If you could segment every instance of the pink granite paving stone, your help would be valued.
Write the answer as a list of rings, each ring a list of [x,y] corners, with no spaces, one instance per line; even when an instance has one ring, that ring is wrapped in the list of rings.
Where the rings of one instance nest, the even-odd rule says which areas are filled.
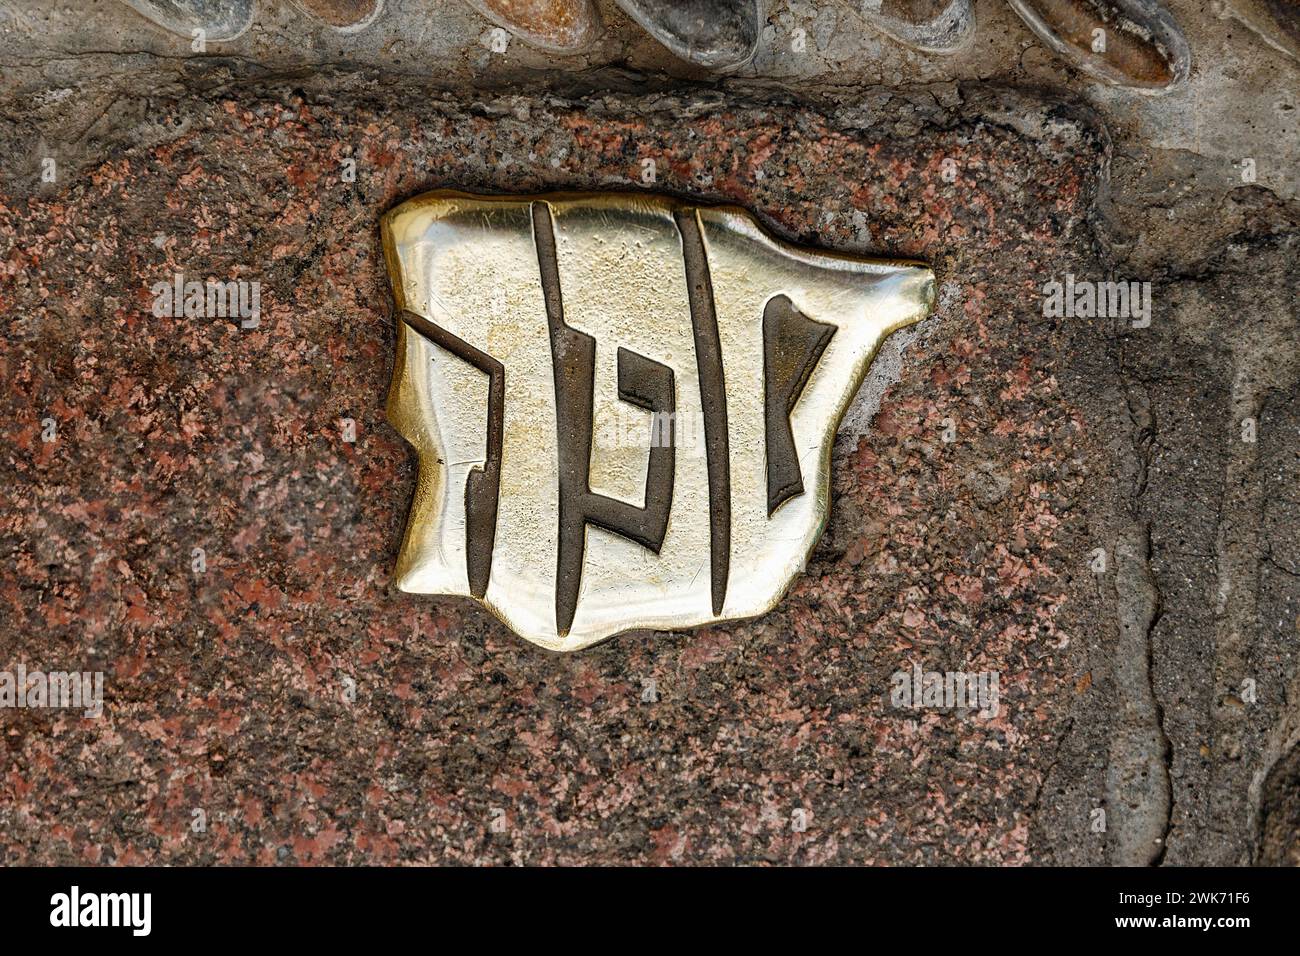
[[[835,4],[618,0],[423,2],[137,0],[74,5],[37,0],[0,9],[0,713],[0,860],[10,865],[1166,865],[1293,863],[1300,857],[1300,536],[1300,319],[1296,304],[1300,239],[1294,15],[1274,0]],[[922,263],[936,279],[933,313],[886,340],[829,447],[829,517],[785,595],[766,614],[681,630],[636,629],[571,654],[534,647],[472,598],[403,592],[397,564],[419,483],[416,452],[390,420],[389,390],[409,326],[384,254],[382,217],[434,189],[516,197],[556,193],[653,194],[686,207],[739,206],[772,238],[829,253]],[[546,332],[561,326],[542,258],[545,230],[531,233]],[[50,706],[56,674],[76,676],[79,706]],[[959,677],[979,692],[962,702],[944,695]],[[218,283],[230,299],[217,311],[202,293]],[[610,313],[644,305],[607,293]]]
[[[1027,861],[1033,845],[1027,810],[1043,785],[1074,683],[1059,608],[1080,590],[1060,556],[1083,528],[1070,506],[1084,479],[1068,466],[1089,439],[1042,345],[1065,333],[1020,321],[1035,267],[1070,263],[1101,149],[1089,125],[1064,113],[1055,133],[1033,138],[985,123],[909,135],[846,128],[810,110],[721,107],[683,120],[671,104],[600,110],[534,105],[545,121],[529,126],[462,112],[451,102],[342,108],[268,90],[265,94],[165,106],[203,119],[154,146],[129,149],[53,195],[5,200],[0,227],[12,241],[2,290],[7,310],[20,317],[3,354],[10,495],[0,532],[15,559],[4,594],[10,655],[85,660],[108,674],[104,719],[23,715],[6,725],[6,843],[12,859],[105,862],[840,862]],[[754,208],[781,235],[828,244],[849,239],[856,211],[869,217],[878,249],[931,261],[958,293],[944,307],[963,320],[926,338],[882,403],[878,429],[837,449],[832,527],[784,604],[760,620],[677,634],[634,632],[572,657],[533,650],[468,602],[399,594],[389,576],[414,478],[411,456],[382,416],[394,339],[374,212],[449,181],[479,191],[590,186],[628,173],[645,154],[657,156],[662,186]],[[895,712],[886,699],[892,673],[915,662],[1001,672],[1005,705],[996,719],[960,723]],[[234,276],[261,282],[261,324],[152,316],[153,283],[175,277]],[[558,158],[504,178],[467,157],[528,154]],[[964,191],[943,180],[943,159],[954,157],[967,178]],[[1024,187],[993,173],[1009,161],[1028,171]],[[960,420],[963,442],[942,443],[943,419]],[[206,838],[191,833],[192,809],[207,808]],[[340,162],[355,157],[356,182],[339,182]],[[45,416],[59,423],[56,442],[40,441]],[[794,809],[805,808],[812,825],[792,831]]]

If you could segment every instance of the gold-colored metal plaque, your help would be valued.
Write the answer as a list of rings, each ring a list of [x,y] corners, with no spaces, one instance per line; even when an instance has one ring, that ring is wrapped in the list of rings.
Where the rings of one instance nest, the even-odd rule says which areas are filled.
[[[850,257],[799,248],[768,237],[740,208],[694,206],[642,193],[492,198],[440,191],[409,200],[383,217],[383,241],[399,313],[398,352],[388,403],[388,418],[419,455],[419,478],[395,574],[398,586],[409,593],[474,596],[521,637],[552,650],[576,650],[631,628],[673,629],[760,615],[775,606],[805,562],[828,517],[830,457],[835,431],[883,338],[929,313],[934,301],[934,274],[920,263]]]

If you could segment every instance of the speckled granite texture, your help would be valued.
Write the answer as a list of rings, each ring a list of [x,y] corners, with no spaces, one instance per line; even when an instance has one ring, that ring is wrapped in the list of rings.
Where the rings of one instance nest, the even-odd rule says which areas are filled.
[[[697,107],[685,115],[674,101],[579,106],[517,98],[487,104],[319,103],[274,88],[233,98],[148,103],[157,143],[115,151],[65,184],[0,200],[5,253],[0,298],[10,329],[0,352],[4,430],[0,647],[6,662],[107,673],[107,713],[99,720],[40,710],[6,713],[0,763],[0,840],[8,862],[892,862],[1031,861],[1031,822],[1075,699],[1098,691],[1070,651],[1070,615],[1087,615],[1079,496],[1089,427],[1064,395],[1053,362],[1066,334],[1038,314],[1037,275],[1074,268],[1105,145],[1081,112],[1022,100],[1006,116],[960,120],[927,95],[891,105],[898,124],[855,129],[852,111],[829,117],[802,108]],[[472,604],[396,593],[389,577],[412,488],[413,456],[382,418],[395,334],[376,227],[381,211],[432,186],[509,191],[624,186],[655,156],[661,190],[750,207],[787,238],[932,260],[946,289],[940,315],[913,348],[870,433],[837,448],[832,526],[785,604],[759,621],[681,633],[632,633],[575,656],[553,656],[525,644]],[[890,709],[889,674],[911,667],[1001,672],[1002,707],[996,719]],[[177,274],[261,281],[262,325],[151,316],[149,286]],[[192,548],[208,553],[205,574],[191,572]],[[342,441],[341,418],[356,420],[356,444]],[[41,441],[46,416],[57,420],[57,441]],[[944,159],[957,161],[958,183],[944,181]],[[356,182],[340,177],[346,157],[356,159]],[[943,442],[944,418],[956,422],[957,442]],[[641,700],[651,678],[659,701]]]
[[[1110,709],[1110,682],[1090,669],[1106,643],[1076,639],[1096,631],[1102,592],[1087,569],[1089,502],[1108,478],[1088,471],[1095,427],[1076,400],[1086,390],[1058,365],[1097,325],[1044,319],[1037,291],[1045,275],[1097,271],[1089,220],[1108,144],[1084,111],[1049,100],[987,94],[892,93],[844,110],[608,98],[584,103],[511,97],[474,103],[389,91],[317,97],[271,86],[195,100],[141,100],[135,140],[58,182],[0,195],[0,306],[9,328],[1,348],[0,665],[106,671],[106,715],[97,721],[62,712],[8,711],[0,738],[0,847],[9,863],[1000,863],[1103,858],[1087,821],[1104,788],[1105,750],[1078,738],[1068,787],[1051,776],[1077,713]],[[655,158],[660,190],[747,206],[787,239],[931,261],[945,287],[939,312],[913,344],[869,434],[837,445],[832,524],[785,603],[761,620],[682,633],[633,633],[574,656],[554,656],[520,641],[468,601],[401,595],[389,578],[413,485],[414,457],[383,419],[395,334],[377,229],[380,212],[432,186],[506,192],[635,186],[642,158]],[[996,719],[889,707],[890,674],[912,667],[1000,672],[1002,705]],[[261,281],[261,328],[218,319],[154,318],[150,286],[174,275]],[[192,548],[206,549],[207,572],[191,572]],[[343,442],[340,419],[356,420],[356,443]],[[41,441],[44,418],[57,420],[57,441]],[[356,182],[342,179],[345,158],[356,159]]]

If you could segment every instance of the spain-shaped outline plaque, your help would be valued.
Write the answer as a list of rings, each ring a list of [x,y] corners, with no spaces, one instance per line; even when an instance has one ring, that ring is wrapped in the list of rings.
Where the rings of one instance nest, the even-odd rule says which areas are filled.
[[[828,518],[831,452],[835,432],[883,338],[931,311],[935,287],[932,271],[919,263],[851,257],[800,248],[769,237],[739,208],[695,206],[647,194],[486,197],[438,191],[405,202],[382,219],[383,242],[398,310],[397,354],[387,416],[418,454],[418,481],[394,577],[407,593],[473,596],[523,638],[552,650],[577,650],[632,628],[675,629],[759,615],[774,607],[805,563]]]

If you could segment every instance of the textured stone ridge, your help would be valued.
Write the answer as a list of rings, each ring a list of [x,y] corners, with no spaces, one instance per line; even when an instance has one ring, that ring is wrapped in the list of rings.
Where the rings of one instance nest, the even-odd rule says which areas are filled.
[[[107,671],[103,719],[46,711],[7,711],[0,740],[0,841],[8,862],[991,862],[1038,860],[1034,822],[1076,708],[1108,709],[1106,680],[1093,681],[1074,630],[1097,626],[1099,596],[1086,568],[1085,461],[1091,427],[1067,393],[1058,365],[1081,333],[1039,312],[1042,275],[1094,270],[1088,222],[1105,148],[1088,123],[1060,104],[969,100],[959,118],[922,90],[828,117],[808,108],[604,100],[584,108],[520,97],[471,105],[389,92],[351,99],[345,88],[315,102],[286,91],[245,89],[236,99],[151,102],[153,146],[120,146],[41,191],[15,186],[1,197],[3,345],[0,665]],[[472,602],[401,595],[390,577],[414,481],[414,457],[383,419],[395,332],[378,238],[379,214],[406,198],[440,185],[495,192],[636,186],[644,159],[655,160],[658,190],[747,206],[787,239],[931,261],[945,290],[927,336],[914,343],[869,435],[836,450],[832,521],[805,574],[777,610],[756,621],[676,634],[634,633],[572,657],[525,647]],[[890,708],[890,674],[913,665],[1001,673],[1002,705],[996,719]],[[260,280],[262,323],[153,317],[150,286],[173,277]],[[1050,837],[1079,859],[1100,859],[1082,823],[1105,770],[1079,758],[1067,830]],[[191,572],[193,548],[206,549],[206,573]],[[57,440],[42,442],[44,418],[57,421]],[[205,810],[207,832],[193,832],[194,809]],[[356,442],[343,442],[343,418],[355,421]]]

